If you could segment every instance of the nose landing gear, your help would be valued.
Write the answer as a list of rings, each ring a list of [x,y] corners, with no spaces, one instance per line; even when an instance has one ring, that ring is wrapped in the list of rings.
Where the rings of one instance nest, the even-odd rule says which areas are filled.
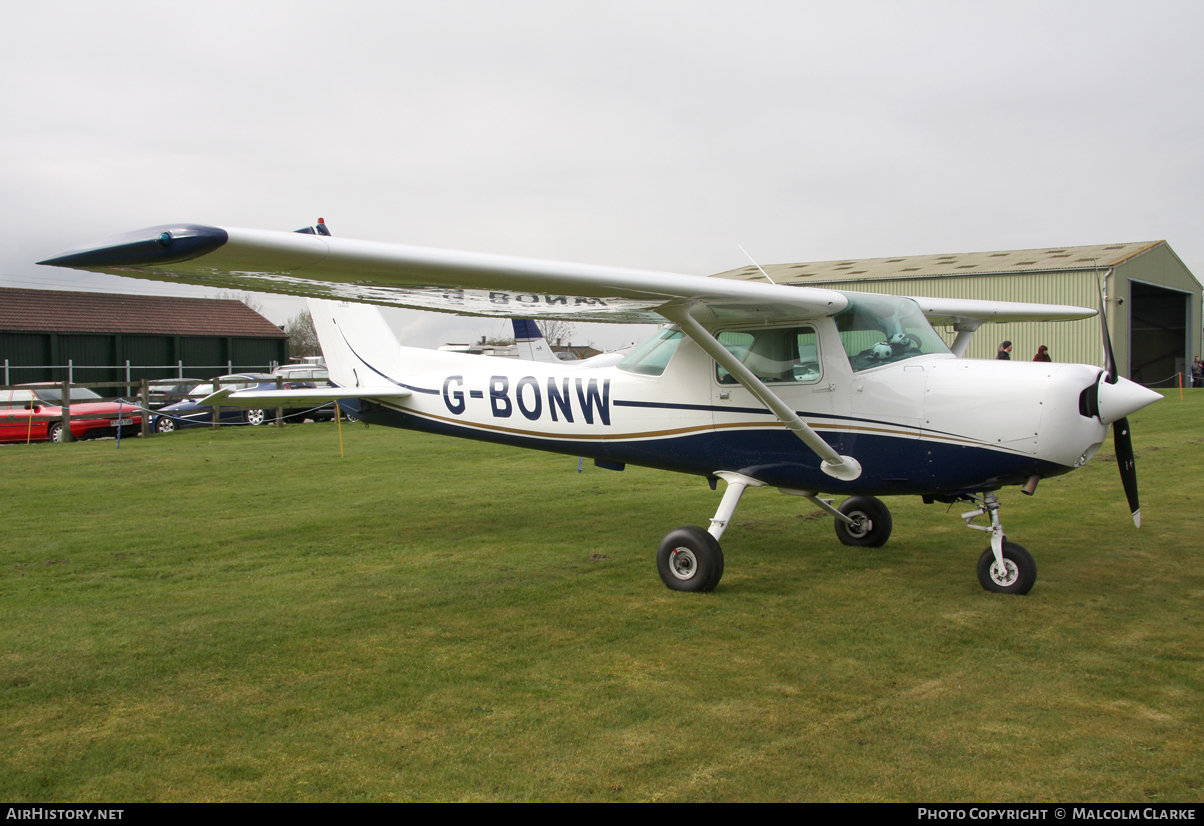
[[[1031,555],[1024,547],[1006,540],[999,516],[1000,503],[996,494],[991,491],[985,493],[980,501],[976,496],[969,499],[983,503],[976,509],[960,515],[968,528],[991,533],[991,545],[982,553],[977,566],[977,572],[980,583],[984,589],[998,593],[1022,595],[1028,593],[1036,582],[1037,566]],[[992,522],[990,527],[972,524],[972,520],[988,513]]]

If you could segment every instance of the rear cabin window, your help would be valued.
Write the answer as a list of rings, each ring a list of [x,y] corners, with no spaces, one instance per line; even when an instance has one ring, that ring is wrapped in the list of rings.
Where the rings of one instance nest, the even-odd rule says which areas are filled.
[[[760,380],[765,383],[804,383],[818,381],[822,374],[816,329],[809,327],[765,328],[719,332],[717,340]],[[737,380],[724,368],[716,363],[716,378],[720,384],[737,384]]]

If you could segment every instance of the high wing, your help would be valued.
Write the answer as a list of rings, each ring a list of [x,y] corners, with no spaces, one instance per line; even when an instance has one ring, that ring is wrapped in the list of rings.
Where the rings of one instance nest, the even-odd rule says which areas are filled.
[[[559,318],[577,321],[645,323],[665,321],[659,310],[670,305],[689,305],[701,320],[807,318],[832,314],[845,308],[848,300],[838,291],[761,284],[669,273],[407,246],[298,233],[179,224],[147,228],[78,247],[39,263],[154,280],[177,281],[229,289],[271,292],[461,314],[502,317]]]
[[[662,309],[688,305],[699,321],[800,319],[833,314],[847,307],[847,297],[837,291],[660,272],[360,241],[319,234],[229,228],[173,223],[134,231],[76,247],[39,263],[145,279],[184,282],[227,289],[271,292],[480,316],[556,318],[578,321],[644,323],[664,321]],[[1096,311],[1080,307],[940,298],[915,298],[931,323],[965,325],[1007,321],[1066,320],[1091,317]]]

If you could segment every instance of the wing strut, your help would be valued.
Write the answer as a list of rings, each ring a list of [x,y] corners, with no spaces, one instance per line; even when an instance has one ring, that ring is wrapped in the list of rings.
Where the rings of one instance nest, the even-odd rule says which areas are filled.
[[[658,312],[675,323],[712,358],[723,367],[771,411],[815,453],[822,459],[821,468],[828,475],[844,481],[853,481],[861,475],[861,466],[854,458],[846,456],[841,456],[746,367],[689,313],[689,307],[679,306],[661,307]]]

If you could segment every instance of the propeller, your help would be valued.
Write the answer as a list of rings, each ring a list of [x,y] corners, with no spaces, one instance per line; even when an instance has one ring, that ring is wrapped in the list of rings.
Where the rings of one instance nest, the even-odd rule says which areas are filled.
[[[1135,526],[1140,528],[1141,518],[1131,432],[1127,417],[1129,407],[1128,400],[1137,401],[1137,394],[1128,392],[1120,383],[1108,327],[1105,303],[1101,284],[1097,281],[1100,311],[1102,338],[1105,354],[1106,368],[1095,385],[1094,412],[1104,424],[1112,423],[1115,453],[1123,487]],[[1114,419],[1112,414],[1124,408],[1125,414]]]

